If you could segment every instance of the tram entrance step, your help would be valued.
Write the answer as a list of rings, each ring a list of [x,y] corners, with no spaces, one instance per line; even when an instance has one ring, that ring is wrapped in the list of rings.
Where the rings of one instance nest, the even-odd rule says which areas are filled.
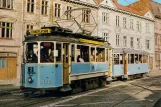
[[[69,86],[71,85],[65,85],[59,89],[61,90],[59,91],[64,92],[71,91],[73,89]]]

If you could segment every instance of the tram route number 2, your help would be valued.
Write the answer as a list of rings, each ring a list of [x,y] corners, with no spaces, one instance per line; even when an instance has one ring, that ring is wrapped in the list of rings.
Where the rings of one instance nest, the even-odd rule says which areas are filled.
[[[44,80],[44,84],[51,84],[51,80]]]

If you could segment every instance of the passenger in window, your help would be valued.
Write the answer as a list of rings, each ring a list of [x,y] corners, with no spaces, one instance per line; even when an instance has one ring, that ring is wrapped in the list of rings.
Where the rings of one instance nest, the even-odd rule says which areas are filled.
[[[40,56],[40,61],[43,62],[48,62],[48,57],[45,51],[45,49],[42,45],[41,47]]]
[[[29,53],[27,57],[27,61],[30,63],[37,63],[37,58],[36,54],[34,54],[32,50],[29,50]]]
[[[51,50],[51,51],[49,55],[49,60],[50,62],[54,62],[54,47],[52,45]]]
[[[77,62],[79,62],[83,63],[84,61],[79,54],[77,57]]]

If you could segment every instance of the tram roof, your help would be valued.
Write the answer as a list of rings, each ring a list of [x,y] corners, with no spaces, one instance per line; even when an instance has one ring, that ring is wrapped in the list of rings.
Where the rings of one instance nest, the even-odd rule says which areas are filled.
[[[134,54],[138,54],[149,55],[150,53],[146,51],[142,50],[135,50],[127,48],[114,48],[113,51],[114,49],[114,53],[125,53]]]
[[[73,33],[72,30],[59,27],[53,26],[51,27],[43,27],[42,29],[38,30],[32,30],[29,32],[28,33],[26,37],[25,35],[25,39],[24,42],[28,42],[43,41],[57,41],[61,42],[76,43],[82,43],[82,42],[86,44],[91,44],[93,43],[95,45],[101,45],[110,48],[112,48],[109,43],[105,43],[103,38],[98,37],[94,36],[90,36],[85,34],[79,33]]]

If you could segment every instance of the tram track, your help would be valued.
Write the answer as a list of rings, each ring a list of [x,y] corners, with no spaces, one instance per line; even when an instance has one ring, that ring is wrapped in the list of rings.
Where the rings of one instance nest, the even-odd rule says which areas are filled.
[[[138,92],[133,95],[137,95],[146,90],[151,91],[153,90],[148,89],[151,87],[156,84],[153,83],[157,83],[155,82],[159,80],[156,79],[160,77],[155,77],[155,81],[153,81],[150,85],[151,86],[145,87],[138,85],[136,85],[132,83],[129,83],[129,84],[134,86],[137,87],[141,88],[143,89]],[[112,107],[115,107],[119,105],[125,101],[131,98],[131,96],[128,96],[128,97],[113,105]],[[147,79],[143,79],[145,78],[141,79],[141,81],[147,81]]]

